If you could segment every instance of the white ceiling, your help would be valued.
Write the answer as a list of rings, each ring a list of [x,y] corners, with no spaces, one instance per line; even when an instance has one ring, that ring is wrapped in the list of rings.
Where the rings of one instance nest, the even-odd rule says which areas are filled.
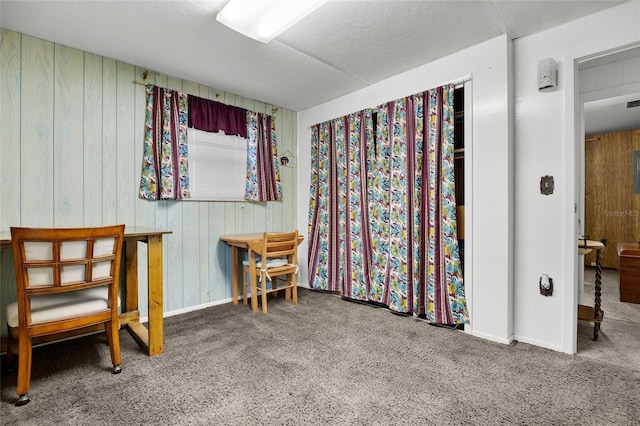
[[[588,135],[640,128],[640,106],[628,108],[627,102],[640,101],[640,45],[633,47],[626,47],[621,50],[607,53],[601,56],[581,61],[578,65],[578,85],[581,98],[585,100],[584,106],[585,134]]]
[[[640,128],[640,106],[628,108],[627,103],[633,101],[640,101],[640,91],[628,94],[616,96],[584,103],[585,121],[585,134],[587,135],[634,129]]]
[[[1,25],[6,28],[129,63],[274,105],[298,111],[320,104],[504,33],[516,38],[541,31],[618,4],[623,1],[419,1],[365,0],[339,1],[331,0],[268,44],[263,44],[236,33],[216,21],[214,16],[228,2],[224,0],[194,1],[18,1],[2,0],[0,4]]]

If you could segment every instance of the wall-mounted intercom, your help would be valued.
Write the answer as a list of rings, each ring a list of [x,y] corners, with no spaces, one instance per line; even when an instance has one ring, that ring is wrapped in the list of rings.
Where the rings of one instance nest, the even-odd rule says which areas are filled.
[[[553,58],[549,58],[539,61],[538,65],[537,82],[538,90],[543,90],[557,87],[557,66],[556,62]]]

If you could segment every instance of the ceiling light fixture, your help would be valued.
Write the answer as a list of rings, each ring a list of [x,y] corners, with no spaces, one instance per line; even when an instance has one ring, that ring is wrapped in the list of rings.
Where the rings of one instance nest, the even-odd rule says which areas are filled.
[[[268,42],[312,12],[328,0],[230,0],[217,15],[217,21],[244,35],[264,43]]]

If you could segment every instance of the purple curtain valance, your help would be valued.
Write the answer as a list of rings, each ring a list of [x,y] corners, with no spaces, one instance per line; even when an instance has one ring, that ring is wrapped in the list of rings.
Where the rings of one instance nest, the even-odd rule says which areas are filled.
[[[189,108],[188,121],[190,127],[209,132],[218,132],[221,130],[228,135],[236,135],[247,139],[247,110],[242,108],[224,104],[192,95],[188,95]]]

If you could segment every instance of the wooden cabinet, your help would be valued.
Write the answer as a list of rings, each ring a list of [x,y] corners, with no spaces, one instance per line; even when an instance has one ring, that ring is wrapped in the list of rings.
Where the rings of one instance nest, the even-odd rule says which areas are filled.
[[[619,280],[620,302],[640,303],[640,242],[620,242],[617,247],[619,260]]]

